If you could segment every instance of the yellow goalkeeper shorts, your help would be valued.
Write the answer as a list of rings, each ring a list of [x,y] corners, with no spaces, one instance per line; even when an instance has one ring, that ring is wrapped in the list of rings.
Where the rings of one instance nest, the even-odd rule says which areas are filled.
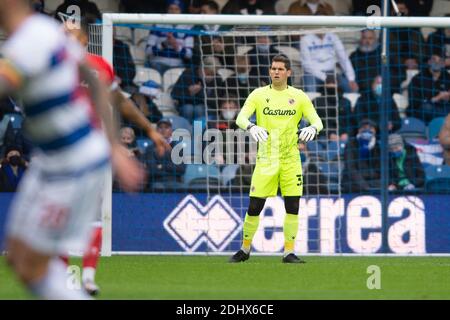
[[[278,187],[280,187],[282,197],[283,196],[302,196],[303,190],[303,180],[301,162],[298,156],[293,158],[280,160],[279,161],[257,160],[255,168],[252,177],[250,192],[250,196],[254,197],[263,198],[272,197],[277,195]]]

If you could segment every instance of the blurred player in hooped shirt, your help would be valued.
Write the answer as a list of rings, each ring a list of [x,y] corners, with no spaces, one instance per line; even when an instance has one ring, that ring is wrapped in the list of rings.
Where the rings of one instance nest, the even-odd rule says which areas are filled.
[[[70,251],[84,251],[88,245],[91,230],[90,225],[99,209],[100,201],[98,193],[104,183],[105,176],[111,164],[116,176],[126,190],[135,192],[142,183],[143,171],[137,162],[129,158],[126,149],[118,142],[105,88],[93,75],[85,59],[84,49],[68,37],[53,19],[32,12],[29,0],[0,0],[0,26],[6,33],[8,38],[0,49],[3,57],[0,61],[0,97],[13,94],[21,96],[26,120],[23,130],[35,147],[33,159],[20,184],[9,211],[6,227],[6,240],[7,262],[28,290],[39,298],[50,299],[89,299],[84,290],[75,290],[67,286],[66,269],[59,256]],[[96,130],[92,124],[89,109],[94,105],[103,125],[103,130]],[[90,86],[88,91],[81,89],[80,80]]]
[[[138,108],[133,103],[133,102],[125,97],[120,89],[118,80],[115,76],[112,66],[102,56],[87,53],[86,60],[100,81],[108,88],[110,104],[120,112],[123,117],[141,127],[154,142],[158,154],[165,154],[171,147],[159,133],[152,127],[150,122]],[[85,290],[92,295],[97,295],[99,292],[99,288],[95,281],[95,276],[101,248],[102,236],[102,222],[101,212],[99,211],[93,226],[93,232],[90,245],[83,258],[83,270],[82,279]],[[88,45],[89,35],[89,26],[96,21],[86,17],[68,17],[64,15],[60,16],[64,22],[65,31],[79,42],[86,49]],[[98,118],[94,112],[93,117],[94,122],[99,127]],[[68,258],[63,258],[68,264]]]

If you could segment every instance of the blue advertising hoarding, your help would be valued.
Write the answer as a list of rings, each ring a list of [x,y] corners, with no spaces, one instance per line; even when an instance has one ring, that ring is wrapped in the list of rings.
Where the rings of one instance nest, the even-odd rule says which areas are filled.
[[[137,195],[113,194],[112,250],[123,252],[216,252],[237,250],[240,246],[242,217],[248,204],[248,197],[214,195],[207,202],[207,194],[191,194],[172,193],[168,194],[141,194]],[[370,195],[344,195],[340,197],[317,197],[300,199],[299,232],[297,237],[296,250],[300,253],[360,253],[369,254],[382,252],[382,228],[381,203],[378,197]],[[425,195],[421,196],[392,196],[388,206],[387,232],[389,252],[403,254],[450,253],[450,197],[443,195]],[[282,197],[269,198],[260,219],[260,225],[253,242],[253,251],[258,252],[281,252],[284,244],[283,228],[284,208]],[[3,240],[5,217],[12,195],[0,194],[0,236]]]

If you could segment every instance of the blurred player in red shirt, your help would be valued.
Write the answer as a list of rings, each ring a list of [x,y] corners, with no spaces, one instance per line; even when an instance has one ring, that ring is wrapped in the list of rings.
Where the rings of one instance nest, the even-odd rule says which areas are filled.
[[[102,83],[106,85],[110,92],[110,104],[119,111],[122,116],[142,128],[153,142],[158,153],[162,156],[165,152],[171,148],[164,138],[152,127],[149,121],[133,103],[133,102],[125,97],[120,88],[118,80],[115,76],[113,69],[110,63],[100,56],[91,54],[87,54],[86,60],[91,66],[93,71]],[[98,295],[99,289],[95,282],[95,275],[101,249],[102,235],[102,221],[101,212],[99,212],[94,227],[92,238],[90,245],[83,258],[83,269],[82,280],[85,290],[92,295]],[[74,37],[83,47],[87,48],[89,39],[89,26],[95,22],[83,17],[75,21],[80,23],[73,23],[75,18],[70,17],[65,22],[65,30]],[[92,110],[92,120],[94,125],[100,129],[101,125],[93,107]],[[68,257],[63,259],[68,263]],[[61,18],[68,18],[64,16]]]
[[[0,28],[6,32],[7,40],[1,46],[2,57],[0,61],[0,97],[18,95],[23,102],[22,109],[26,116],[27,125],[22,128],[34,146],[33,158],[10,207],[6,227],[6,239],[7,263],[30,292],[40,298],[49,299],[86,299],[90,297],[82,290],[73,290],[67,284],[67,275],[64,264],[57,257],[68,252],[84,250],[88,245],[91,229],[90,224],[99,210],[100,200],[98,196],[111,165],[125,190],[136,191],[142,183],[145,173],[136,161],[128,156],[127,151],[118,141],[111,110],[108,105],[108,94],[98,79],[92,75],[91,68],[87,65],[83,48],[67,36],[54,20],[43,15],[32,13],[29,0],[0,0]],[[89,109],[91,105],[95,106],[103,125],[103,131],[98,130],[92,126]],[[89,96],[80,87],[80,81],[88,84]],[[91,103],[89,98],[96,102]]]

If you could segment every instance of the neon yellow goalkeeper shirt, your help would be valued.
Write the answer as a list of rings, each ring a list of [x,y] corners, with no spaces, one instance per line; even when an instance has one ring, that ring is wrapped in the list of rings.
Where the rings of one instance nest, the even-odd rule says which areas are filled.
[[[268,131],[269,137],[267,143],[259,143],[257,159],[284,159],[294,157],[299,155],[298,146],[298,127],[303,115],[307,119],[310,124],[316,128],[318,133],[323,129],[323,125],[310,99],[303,91],[290,86],[283,90],[274,90],[270,84],[268,86],[257,88],[249,95],[237,118],[236,122],[239,127],[246,130],[250,123],[249,119],[255,111],[256,113],[256,125],[262,127]]]

